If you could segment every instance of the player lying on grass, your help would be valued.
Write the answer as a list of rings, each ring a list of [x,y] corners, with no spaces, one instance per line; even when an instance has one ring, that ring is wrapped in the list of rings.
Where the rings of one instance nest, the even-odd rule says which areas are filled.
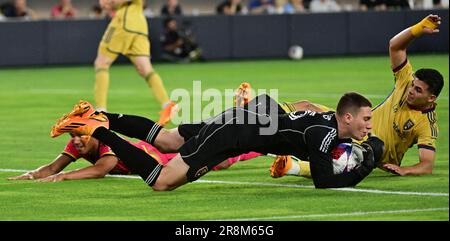
[[[386,99],[373,109],[373,127],[372,132],[385,143],[385,151],[378,167],[384,170],[401,176],[431,174],[434,164],[436,147],[435,143],[438,135],[438,128],[436,114],[436,100],[442,90],[444,83],[442,75],[435,69],[422,68],[413,73],[412,67],[407,58],[407,48],[414,39],[424,34],[433,34],[439,32],[438,28],[441,23],[441,18],[436,15],[429,15],[419,23],[400,32],[390,40],[389,44],[391,67],[394,74],[395,88]],[[309,166],[307,162],[300,161],[294,157],[294,161],[290,156],[280,156],[274,162],[271,168],[271,176],[276,178],[289,174],[304,176],[310,176]],[[291,111],[304,110],[308,109],[320,112],[330,110],[330,108],[305,101],[287,105]],[[419,149],[419,162],[411,166],[401,166],[402,159],[407,150],[416,144]]]
[[[71,137],[66,146],[63,152],[59,155],[50,163],[28,172],[21,175],[8,178],[8,180],[37,180],[45,182],[54,182],[58,181],[97,178],[102,178],[109,174],[117,174],[124,175],[133,174],[130,170],[114,153],[109,147],[93,138],[71,134]],[[172,149],[172,152],[166,153],[161,153],[155,147],[148,143],[143,141],[129,143],[143,150],[164,165],[176,155],[176,148]],[[227,168],[235,163],[239,161],[245,161],[262,155],[255,152],[251,152],[230,158],[215,166],[212,170],[219,170]],[[248,102],[250,92],[248,92],[251,88],[249,84],[243,83],[237,90],[237,97],[234,104],[241,106]],[[62,172],[66,167],[81,158],[82,158],[94,165],[67,172]],[[82,101],[76,106],[82,107],[84,111],[95,108],[88,103]],[[111,118],[119,115],[104,113]],[[133,117],[126,116],[123,120],[133,119]]]
[[[87,136],[82,136],[71,134],[71,137],[62,153],[55,158],[52,162],[36,169],[25,173],[21,175],[8,178],[8,180],[38,180],[44,182],[54,182],[66,180],[71,180],[97,178],[102,178],[109,174],[117,174],[124,175],[133,174],[130,170],[114,153],[111,148],[95,139]],[[175,147],[171,149],[164,148],[168,153],[160,153],[157,148],[146,142],[140,141],[130,143],[146,152],[163,165],[166,165],[176,154],[178,148]],[[225,169],[239,161],[245,161],[262,155],[253,151],[239,156],[229,158],[215,166],[212,170],[218,170]],[[242,106],[248,102],[251,86],[247,83],[243,83],[238,87],[235,101],[235,105]],[[67,172],[62,172],[69,164],[76,161],[82,158],[94,165]],[[88,113],[93,113],[94,107],[86,102],[82,101],[75,107],[83,109],[77,111],[91,111]],[[133,125],[136,117],[129,116],[125,116],[121,119],[123,125]],[[110,119],[120,116],[116,114],[105,113]],[[167,135],[169,138],[174,135]],[[131,119],[130,123],[126,122]]]
[[[279,105],[267,95],[260,96],[249,102],[245,108],[232,108],[204,123],[198,132],[196,124],[180,125],[177,129],[166,130],[153,121],[142,117],[94,112],[93,108],[75,107],[73,111],[63,116],[52,128],[51,136],[55,137],[67,132],[77,135],[85,135],[92,136],[111,147],[116,154],[133,172],[138,174],[149,186],[158,191],[172,190],[189,182],[195,181],[227,158],[252,151],[265,154],[299,154],[310,161],[313,181],[316,188],[329,188],[355,186],[370,173],[382,155],[383,143],[378,138],[372,137],[360,146],[362,163],[349,172],[334,174],[331,151],[342,142],[349,142],[351,137],[361,141],[371,128],[371,103],[364,97],[356,93],[347,93],[341,98],[336,112],[318,113],[309,111],[284,114]],[[110,130],[151,143],[161,151],[180,150],[178,154],[165,166],[146,153],[115,134]],[[273,133],[263,134],[263,128],[272,128]]]
[[[119,174],[124,175],[133,174],[130,170],[114,153],[109,147],[92,137],[70,134],[72,136],[61,154],[56,157],[54,161],[38,168],[18,176],[8,178],[8,180],[37,180],[45,182],[54,182],[66,180],[72,180],[96,178],[102,178],[108,174]],[[144,151],[160,163],[166,165],[177,153],[161,153],[154,147],[148,143],[143,141],[137,142],[129,142],[134,146]],[[221,164],[217,165],[213,170],[220,170],[224,166],[228,166],[238,161],[244,161],[262,155],[251,151],[250,153],[240,155],[236,157],[229,158]],[[66,167],[82,157],[93,165],[68,172],[62,172]]]
[[[89,136],[80,136],[71,134],[70,138],[62,153],[59,155],[50,163],[28,172],[21,175],[8,178],[8,180],[38,180],[44,182],[54,182],[66,180],[72,180],[96,178],[102,178],[108,174],[116,174],[125,175],[132,174],[128,167],[118,158],[110,148],[93,137],[89,139]],[[143,150],[148,154],[164,165],[176,155],[175,153],[161,153],[155,147],[143,141],[129,143]],[[235,105],[243,107],[251,98],[251,86],[247,83],[242,83],[236,91],[236,96]],[[236,157],[230,158],[214,167],[213,170],[219,170],[227,168],[237,162],[252,159],[262,154],[251,152]],[[82,157],[93,165],[68,172],[62,172],[66,167]],[[91,108],[87,103],[83,103],[86,108]],[[125,116],[123,120],[127,120],[131,117]],[[104,113],[108,116],[115,114]]]

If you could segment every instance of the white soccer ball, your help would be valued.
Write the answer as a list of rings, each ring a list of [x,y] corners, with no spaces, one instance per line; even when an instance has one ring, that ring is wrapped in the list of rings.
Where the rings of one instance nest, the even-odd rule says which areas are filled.
[[[299,60],[303,58],[303,48],[301,46],[295,45],[293,46],[291,46],[288,51],[288,55],[291,59],[295,60]]]
[[[334,174],[339,174],[352,171],[354,169],[360,166],[363,160],[362,151],[359,147],[361,146],[355,144],[349,143],[342,143],[335,147],[332,151],[332,156],[333,170]]]

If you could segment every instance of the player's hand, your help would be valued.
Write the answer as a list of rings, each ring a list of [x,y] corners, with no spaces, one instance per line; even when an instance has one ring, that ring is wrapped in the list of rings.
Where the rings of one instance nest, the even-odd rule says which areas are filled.
[[[59,182],[65,180],[64,175],[64,174],[65,173],[62,172],[49,176],[48,177],[36,180],[38,182]]]
[[[423,31],[423,33],[429,34],[438,33],[439,31],[439,27],[441,23],[441,17],[437,16],[439,15],[433,15],[431,14],[427,16],[426,19],[431,22],[437,27],[433,28],[424,27],[422,31]]]
[[[387,163],[389,164],[385,164],[382,166],[390,172],[396,175],[403,176],[407,175],[406,171],[401,167],[397,165],[393,164],[391,164]]]
[[[7,180],[33,180],[34,178],[33,174],[30,172],[28,172],[18,176],[12,177],[7,178]]]
[[[440,17],[437,15],[430,14],[427,18],[428,20],[429,21],[436,25],[436,27],[435,29],[425,28],[423,30],[424,33],[432,34],[433,33],[438,33],[439,31],[439,25],[441,25],[441,17]]]

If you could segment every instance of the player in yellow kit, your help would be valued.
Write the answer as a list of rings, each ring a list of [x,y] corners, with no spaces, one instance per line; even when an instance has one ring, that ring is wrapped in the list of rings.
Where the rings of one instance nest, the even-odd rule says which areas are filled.
[[[135,66],[140,76],[145,79],[153,94],[162,107],[159,123],[163,125],[167,123],[172,115],[178,110],[178,106],[174,102],[170,101],[162,81],[158,73],[154,70],[150,61],[150,42],[148,38],[148,26],[146,18],[143,13],[143,0],[99,0],[100,6],[107,11],[114,11],[114,16],[108,26],[99,45],[97,57],[95,61],[95,88],[94,86],[96,110],[105,111],[107,107],[107,97],[109,85],[109,69],[112,64],[117,58],[119,54],[126,55]]]
[[[429,15],[417,24],[402,31],[390,40],[390,60],[395,79],[395,89],[386,99],[373,110],[373,125],[372,132],[385,142],[385,151],[379,168],[399,175],[419,175],[432,173],[435,157],[436,141],[438,134],[437,120],[435,111],[437,98],[443,87],[443,76],[435,69],[419,69],[414,74],[411,64],[407,59],[406,48],[416,38],[423,34],[432,34],[437,32],[442,19],[436,15]],[[271,168],[271,176],[276,178],[288,174],[306,176],[310,175],[309,170],[309,164],[289,156],[278,156]],[[288,111],[309,109],[320,112],[325,111],[330,108],[304,101],[291,104],[285,104],[284,110]],[[402,159],[407,150],[416,143],[419,149],[419,162],[411,166],[401,166]]]

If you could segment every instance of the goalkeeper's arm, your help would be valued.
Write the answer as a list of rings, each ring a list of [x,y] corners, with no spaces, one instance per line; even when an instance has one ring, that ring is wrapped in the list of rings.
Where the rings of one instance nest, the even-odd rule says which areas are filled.
[[[327,171],[328,168],[324,167],[324,162],[320,163],[315,163],[311,162],[311,172],[313,179],[314,184],[316,188],[336,188],[356,186],[360,182],[367,176],[368,176],[381,160],[382,156],[384,152],[384,142],[377,137],[371,136],[358,147],[360,148],[353,148],[353,151],[358,151],[355,149],[358,149],[363,161],[360,166],[353,170],[349,172],[332,175],[330,171]]]
[[[389,43],[389,47],[391,63],[391,68],[394,69],[403,63],[406,59],[406,50],[409,45],[415,38],[420,36],[424,34],[431,34],[439,32],[438,28],[441,23],[441,18],[436,15],[429,15],[418,23],[404,30],[396,35],[391,39]]]

